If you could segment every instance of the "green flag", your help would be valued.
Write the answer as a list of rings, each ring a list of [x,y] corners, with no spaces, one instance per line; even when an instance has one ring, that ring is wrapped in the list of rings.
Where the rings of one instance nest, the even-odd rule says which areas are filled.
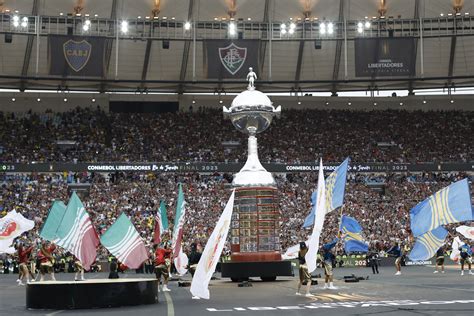
[[[143,242],[139,234],[130,220],[123,212],[111,227],[101,236],[100,240],[103,246],[107,248],[111,254],[117,257],[117,259],[131,269],[136,269],[148,258],[147,251]]]
[[[40,233],[40,237],[44,239],[52,242],[56,239],[57,235],[56,236],[57,231],[65,213],[66,209],[66,205],[61,201],[54,201],[51,207],[46,220],[42,228]]]
[[[161,222],[163,230],[164,231],[168,231],[169,227],[167,215],[166,205],[164,201],[161,201],[160,206]]]

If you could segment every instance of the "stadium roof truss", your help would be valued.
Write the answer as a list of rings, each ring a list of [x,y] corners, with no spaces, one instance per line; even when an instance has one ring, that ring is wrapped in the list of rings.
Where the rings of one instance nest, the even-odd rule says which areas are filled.
[[[5,34],[5,41],[0,41],[0,88],[31,89],[53,89],[66,87],[71,90],[134,91],[138,88],[161,92],[201,92],[218,89],[228,91],[241,90],[243,81],[206,79],[204,41],[212,39],[229,39],[229,23],[234,22],[241,38],[260,40],[259,72],[259,89],[269,92],[281,92],[299,89],[306,91],[383,90],[463,87],[474,85],[474,25],[474,18],[468,11],[474,9],[474,0],[466,0],[462,11],[456,14],[452,10],[452,2],[447,0],[399,0],[387,1],[387,16],[380,16],[377,12],[378,1],[370,0],[311,1],[311,13],[303,17],[301,1],[287,0],[237,1],[236,15],[230,21],[225,0],[187,0],[163,1],[159,16],[154,17],[150,14],[153,1],[93,0],[85,1],[86,8],[79,14],[71,14],[75,1],[60,0],[6,1],[0,19],[0,34]],[[48,35],[66,35],[104,37],[109,39],[105,54],[107,71],[103,78],[50,76],[48,66]],[[354,41],[360,37],[371,38],[406,37],[415,39],[416,75],[411,77],[355,77]],[[290,34],[281,31],[282,24],[294,24],[294,31]],[[331,35],[320,31],[330,22],[335,30]],[[123,20],[128,23],[127,33],[120,31]],[[85,32],[84,23],[90,24]],[[363,31],[359,30],[362,22],[364,26]]]

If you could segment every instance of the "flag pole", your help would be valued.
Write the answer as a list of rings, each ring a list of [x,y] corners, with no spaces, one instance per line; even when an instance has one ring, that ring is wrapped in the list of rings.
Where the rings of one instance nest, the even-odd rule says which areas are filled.
[[[338,227],[338,238],[342,237],[341,236],[341,228],[340,228],[342,220],[343,212],[344,204],[343,204],[340,209],[340,214],[338,215],[340,215]]]

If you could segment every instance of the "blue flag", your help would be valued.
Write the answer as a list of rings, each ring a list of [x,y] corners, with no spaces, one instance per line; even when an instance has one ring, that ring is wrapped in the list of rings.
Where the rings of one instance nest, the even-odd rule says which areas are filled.
[[[339,207],[343,205],[347,172],[349,162],[351,158],[347,157],[325,180],[326,190],[326,212],[328,213]],[[316,192],[313,192],[311,199],[312,208],[310,214],[306,218],[303,225],[303,229],[312,226],[314,223],[315,214],[316,196]]]
[[[442,225],[459,222],[472,220],[472,211],[470,193],[467,179],[463,179],[448,186],[437,192],[414,207],[410,210],[411,224],[411,229],[415,237],[422,235]]]
[[[420,236],[416,240],[415,244],[413,248],[408,256],[410,260],[414,261],[427,260],[433,257],[438,249],[443,245],[448,232],[446,229],[440,226],[439,227]]]
[[[344,246],[346,253],[357,252],[368,252],[368,244],[364,240],[361,234],[362,232],[362,228],[355,218],[351,218],[353,217],[343,215],[341,219],[340,230],[343,234]]]
[[[303,226],[303,228],[311,227],[314,223],[315,213],[316,205],[317,193],[318,192],[314,191],[311,196],[311,210],[310,214],[306,217]]]

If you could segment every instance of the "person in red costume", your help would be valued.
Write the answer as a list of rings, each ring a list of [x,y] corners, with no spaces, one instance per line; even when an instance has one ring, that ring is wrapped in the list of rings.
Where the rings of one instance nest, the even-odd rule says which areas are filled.
[[[172,250],[168,248],[168,243],[165,242],[163,248],[157,247],[155,251],[155,274],[159,283],[163,274],[163,281],[162,292],[168,292],[171,290],[167,287],[169,276],[169,267],[171,263],[171,256]]]
[[[27,247],[26,248],[21,244],[20,243],[17,247],[18,254],[19,272],[18,285],[24,285],[23,281],[26,277],[27,282],[30,282],[30,274],[28,268],[29,257],[34,248],[33,246]]]
[[[53,265],[54,263],[54,259],[52,254],[56,248],[57,247],[53,244],[49,245],[45,240],[42,244],[37,256],[40,262],[40,270],[41,276],[40,281],[44,281],[44,277],[46,273],[51,273],[51,280],[56,281],[54,273]]]

